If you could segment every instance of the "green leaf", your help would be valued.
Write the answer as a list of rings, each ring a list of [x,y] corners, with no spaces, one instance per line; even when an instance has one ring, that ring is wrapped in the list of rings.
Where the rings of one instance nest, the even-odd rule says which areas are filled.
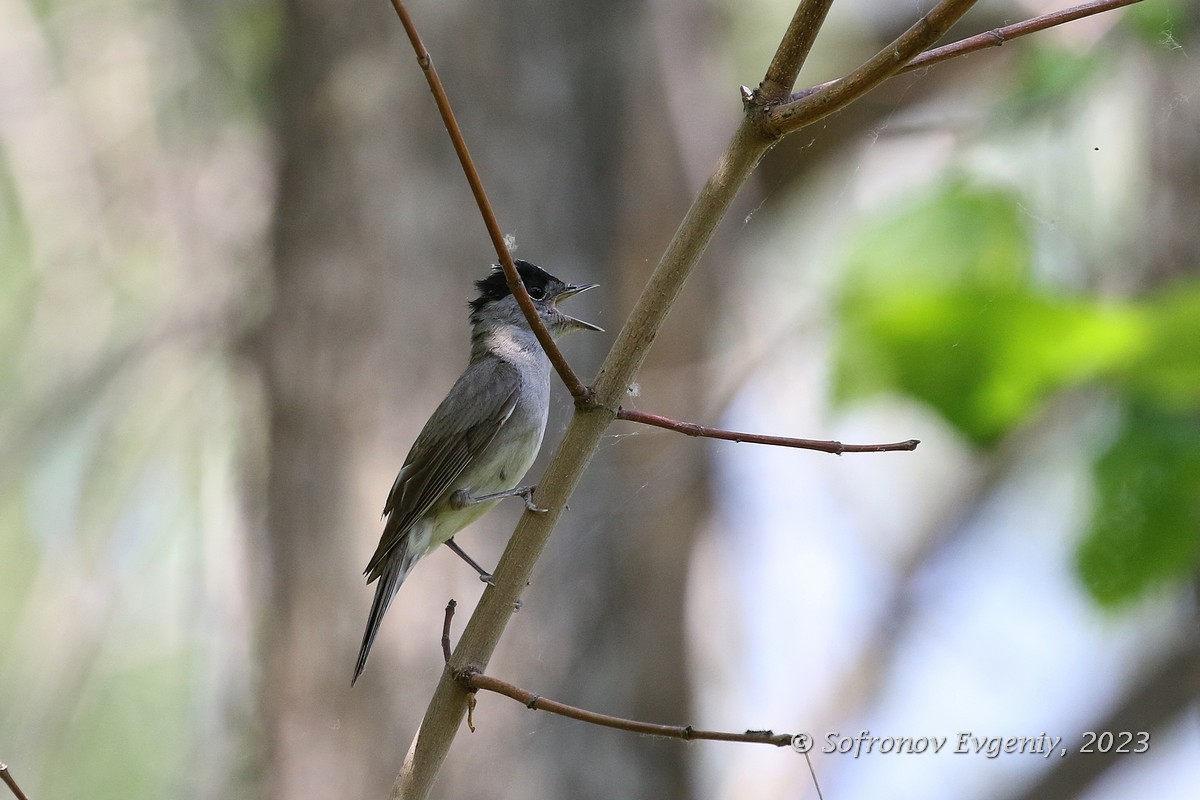
[[[843,328],[835,386],[839,397],[844,400],[881,391],[900,391],[930,404],[975,444],[990,445],[1031,414],[1048,396],[1064,387],[1091,380],[1126,360],[1144,338],[1142,322],[1132,312],[1022,293],[994,295],[971,289],[912,292],[887,303],[857,310]]]
[[[1019,64],[1018,82],[1013,100],[1013,105],[1027,113],[1043,113],[1050,108],[1062,108],[1063,104],[1078,95],[1089,80],[1095,76],[1099,68],[1105,65],[1105,52],[1098,48],[1090,48],[1084,51],[1054,45],[1041,41],[1022,49]]]
[[[1129,601],[1166,582],[1192,575],[1200,564],[1200,421],[1194,416],[1176,416],[1136,406],[1128,411],[1117,439],[1093,466],[1097,498],[1089,530],[1077,551],[1077,568],[1087,589],[1101,604],[1114,605]]]
[[[1182,48],[1182,42],[1187,41],[1191,38],[1190,12],[1186,9],[1184,0],[1157,0],[1151,3],[1138,3],[1124,10],[1120,18],[1149,45],[1166,53],[1174,53]]]
[[[1172,285],[1138,307],[1147,329],[1147,341],[1137,357],[1124,366],[1115,376],[1120,386],[1143,402],[1164,410],[1179,413],[1200,410],[1200,282],[1190,281]]]
[[[840,303],[842,325],[835,359],[835,398],[843,402],[880,392],[899,391],[929,403],[975,444],[990,445],[1024,420],[1054,391],[1099,377],[1127,362],[1147,346],[1147,322],[1135,310],[1037,294],[1029,285],[1030,243],[1019,208],[1011,194],[956,184],[859,236],[847,267]]]
[[[1022,289],[1028,281],[1031,254],[1025,218],[1021,213],[1016,197],[1005,191],[977,188],[964,181],[953,181],[891,217],[872,224],[856,235],[854,247],[847,259],[844,272],[843,303],[873,302],[916,288],[972,286],[980,290],[1004,293]]]

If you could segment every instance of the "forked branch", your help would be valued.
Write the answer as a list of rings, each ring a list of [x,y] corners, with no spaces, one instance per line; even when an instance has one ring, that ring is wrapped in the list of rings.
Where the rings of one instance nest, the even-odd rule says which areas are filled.
[[[800,129],[846,106],[895,74],[917,55],[937,41],[975,4],[976,0],[942,0],[903,34],[850,74],[833,82],[823,89],[770,109],[765,120],[766,130],[778,137]]]

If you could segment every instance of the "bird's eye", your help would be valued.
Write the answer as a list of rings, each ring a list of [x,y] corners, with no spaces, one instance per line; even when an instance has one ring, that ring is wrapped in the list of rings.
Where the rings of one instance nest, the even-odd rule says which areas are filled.
[[[537,300],[543,299],[545,295],[545,290],[539,286],[527,287],[528,293],[532,299]]]

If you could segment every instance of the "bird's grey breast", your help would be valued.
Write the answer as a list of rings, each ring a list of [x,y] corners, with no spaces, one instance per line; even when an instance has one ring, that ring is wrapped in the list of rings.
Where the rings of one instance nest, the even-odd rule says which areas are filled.
[[[520,385],[512,412],[502,425],[482,456],[470,469],[471,475],[466,477],[473,494],[486,494],[514,488],[532,465],[540,448],[547,420],[549,404],[549,363],[539,350],[534,358],[509,361],[519,373]]]

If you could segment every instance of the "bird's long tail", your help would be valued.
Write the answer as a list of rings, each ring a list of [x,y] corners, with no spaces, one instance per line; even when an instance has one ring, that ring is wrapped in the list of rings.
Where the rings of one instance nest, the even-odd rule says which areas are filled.
[[[405,552],[390,557],[378,581],[362,643],[357,659],[352,680],[352,687],[362,672],[383,618],[400,586],[415,564],[416,558]]]

